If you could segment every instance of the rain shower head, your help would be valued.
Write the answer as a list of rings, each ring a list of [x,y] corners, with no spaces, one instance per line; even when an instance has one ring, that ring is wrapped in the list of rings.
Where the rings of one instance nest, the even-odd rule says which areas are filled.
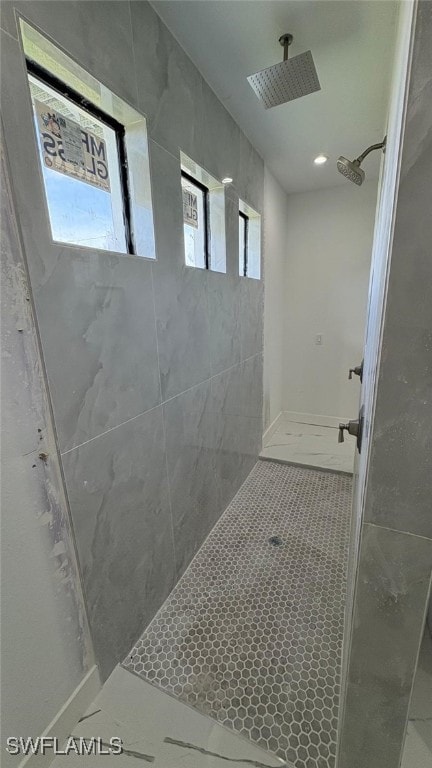
[[[377,149],[381,149],[385,150],[386,142],[386,136],[383,141],[383,142],[369,146],[358,158],[351,161],[341,155],[337,162],[337,168],[339,172],[351,181],[360,186],[363,182],[365,178],[365,174],[361,167],[361,164],[367,155],[371,152]]]
[[[286,34],[279,37],[279,42],[284,48],[284,60],[275,65],[265,69],[248,77],[248,81],[257,96],[263,103],[264,107],[268,109],[315,92],[321,89],[311,51],[307,51],[288,60],[288,48],[294,37],[290,34]]]

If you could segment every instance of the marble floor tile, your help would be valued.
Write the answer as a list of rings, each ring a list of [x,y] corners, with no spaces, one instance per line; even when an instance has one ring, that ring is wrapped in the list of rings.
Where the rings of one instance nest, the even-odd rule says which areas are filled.
[[[100,737],[105,745],[114,736],[122,739],[124,751],[122,755],[90,756],[86,758],[77,755],[59,756],[53,762],[51,768],[107,768],[118,764],[123,768],[137,768],[138,764],[152,765],[156,768],[232,768],[290,768],[288,764],[242,739],[225,728],[118,666],[72,732],[74,736],[84,738],[87,744],[92,737]]]
[[[204,543],[180,581],[124,662],[125,667],[272,753],[292,763],[295,768],[334,768],[339,697],[352,481],[348,476],[274,463],[259,461]]]
[[[355,449],[355,438],[346,435],[344,443],[338,443],[338,431],[336,427],[331,427],[297,422],[284,418],[279,425],[274,433],[267,438],[260,453],[261,458],[270,459],[336,471],[352,473],[353,469]]]

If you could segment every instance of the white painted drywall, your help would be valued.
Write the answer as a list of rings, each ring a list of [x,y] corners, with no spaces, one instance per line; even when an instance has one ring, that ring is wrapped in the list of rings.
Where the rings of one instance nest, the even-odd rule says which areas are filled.
[[[367,299],[377,192],[377,181],[365,182],[360,188],[347,181],[345,186],[288,196],[286,257],[284,291],[283,376],[283,410],[320,416],[353,419],[358,416],[359,382],[356,376],[348,382],[348,369],[360,363],[362,359]],[[322,345],[316,345],[316,334],[322,334]]]
[[[282,351],[284,344],[284,279],[287,256],[287,211],[288,197],[269,170],[265,167],[264,188],[264,211],[263,232],[264,254],[264,286],[265,290],[264,309],[264,431],[268,428],[281,412],[283,407],[283,360]]]

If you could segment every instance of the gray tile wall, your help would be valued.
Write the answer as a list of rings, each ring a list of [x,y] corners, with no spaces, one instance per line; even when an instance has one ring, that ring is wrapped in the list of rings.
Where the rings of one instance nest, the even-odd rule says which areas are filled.
[[[261,213],[263,200],[263,162],[147,2],[35,2],[2,3],[2,108],[21,229],[28,259],[55,420],[97,658],[105,677],[125,654],[157,610],[252,467],[261,448],[263,283],[238,277],[238,242],[237,213],[239,196]],[[14,7],[95,76],[147,117],[155,227],[157,262],[63,246],[51,242],[35,142],[25,69],[14,17]],[[179,149],[219,178],[229,174],[235,181],[226,193],[227,276],[184,267]]]
[[[432,232],[431,218],[432,140],[432,3],[423,1],[418,4],[397,206],[378,380],[376,408],[371,437],[370,467],[366,490],[363,528],[360,549],[344,718],[341,731],[339,768],[399,768],[411,693],[427,608],[432,568],[432,513],[431,490],[432,468]]]

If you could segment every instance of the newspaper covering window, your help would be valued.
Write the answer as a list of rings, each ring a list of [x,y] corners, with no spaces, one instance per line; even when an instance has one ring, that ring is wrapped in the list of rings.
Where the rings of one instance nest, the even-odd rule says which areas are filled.
[[[127,252],[124,218],[124,211],[116,133],[110,126],[37,78],[29,73],[29,81],[34,113],[34,120],[52,235],[55,241],[123,253]]]
[[[205,217],[204,190],[197,186],[190,180],[182,176],[183,210],[184,235],[185,247],[185,259],[186,265],[201,268],[206,268],[206,230]]]

